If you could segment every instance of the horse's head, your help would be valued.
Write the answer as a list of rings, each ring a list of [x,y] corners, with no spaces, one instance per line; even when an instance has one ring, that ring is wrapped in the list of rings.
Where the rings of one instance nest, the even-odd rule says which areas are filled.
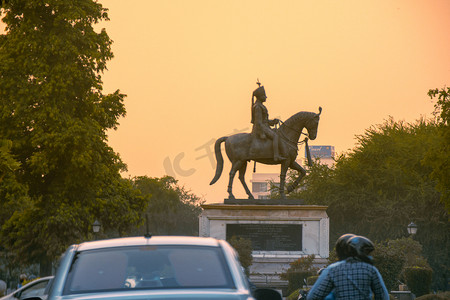
[[[313,112],[304,112],[306,111],[299,112],[289,118],[281,125],[279,129],[284,137],[292,143],[296,143],[298,141],[303,129],[306,128],[308,132],[308,137],[312,140],[316,139],[317,135],[318,125],[322,109],[323,108],[319,107],[319,113],[317,114]]]
[[[318,130],[318,126],[320,118],[320,115],[322,111],[322,109],[323,108],[319,107],[319,113],[317,114],[313,114],[310,119],[306,122],[305,127],[306,128],[308,132],[308,136],[310,140],[312,140],[316,139]]]

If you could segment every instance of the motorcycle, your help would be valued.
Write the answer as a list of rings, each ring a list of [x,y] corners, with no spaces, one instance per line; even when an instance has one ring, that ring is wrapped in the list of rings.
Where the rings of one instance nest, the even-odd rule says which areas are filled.
[[[298,296],[297,300],[306,300],[307,296],[307,293],[309,293],[305,290],[301,289],[299,292],[299,296]]]
[[[308,292],[308,290],[303,287],[307,286],[307,284],[306,279],[304,279],[304,284],[302,289],[300,289],[299,294],[297,300],[306,300]]]

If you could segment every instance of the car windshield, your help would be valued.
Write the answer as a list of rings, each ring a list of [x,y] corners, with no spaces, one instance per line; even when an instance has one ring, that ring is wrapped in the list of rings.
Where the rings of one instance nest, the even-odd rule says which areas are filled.
[[[143,246],[119,247],[84,251],[77,253],[72,264],[64,290],[64,294],[84,293],[102,291],[114,291],[126,289],[163,289],[186,288],[234,288],[234,284],[220,247],[196,246],[164,245],[162,246]]]

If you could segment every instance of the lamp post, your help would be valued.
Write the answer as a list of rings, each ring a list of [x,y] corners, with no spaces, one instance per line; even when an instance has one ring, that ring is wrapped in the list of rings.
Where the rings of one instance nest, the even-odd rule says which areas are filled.
[[[416,234],[418,227],[415,223],[411,222],[407,227],[408,233],[412,236],[414,236]]]
[[[97,235],[100,230],[101,226],[101,224],[98,220],[94,220],[96,221],[92,224],[92,228],[94,233],[95,240],[97,240]]]

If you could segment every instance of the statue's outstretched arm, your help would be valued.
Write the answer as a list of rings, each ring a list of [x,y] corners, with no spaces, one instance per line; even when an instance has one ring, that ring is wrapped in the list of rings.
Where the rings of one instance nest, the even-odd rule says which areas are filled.
[[[272,126],[273,126],[279,123],[280,121],[281,120],[274,118],[276,119],[269,120],[269,125]]]

